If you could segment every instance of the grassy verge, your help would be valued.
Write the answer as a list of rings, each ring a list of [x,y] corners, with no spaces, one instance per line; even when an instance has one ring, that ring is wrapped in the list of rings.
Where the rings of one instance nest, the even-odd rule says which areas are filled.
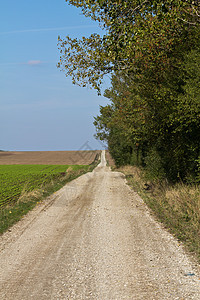
[[[77,168],[80,166],[69,167],[66,173],[62,173],[51,181],[46,184],[41,185],[41,187],[31,191],[24,190],[19,198],[16,202],[1,208],[0,209],[0,235],[7,230],[13,225],[17,222],[40,202],[50,195],[57,191],[61,188],[68,182],[88,172],[90,172],[95,168],[98,163],[97,159],[94,163],[89,166],[82,166],[81,168]]]
[[[168,230],[178,238],[187,247],[185,248],[194,254],[200,263],[200,191],[199,186],[191,185],[186,185],[181,183],[171,186],[166,183],[158,183],[145,182],[144,175],[140,169],[136,167],[128,166],[118,169],[118,170],[124,173],[130,186],[141,196],[158,220],[162,222]]]

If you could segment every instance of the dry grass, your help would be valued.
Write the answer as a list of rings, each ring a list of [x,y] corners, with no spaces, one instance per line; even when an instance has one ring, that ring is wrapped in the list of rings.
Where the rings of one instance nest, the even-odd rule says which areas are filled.
[[[118,170],[122,172],[127,176],[133,177],[132,176],[132,175],[138,179],[139,180],[141,180],[141,169],[139,167],[135,166],[127,165],[128,166],[124,166],[118,169]]]
[[[40,200],[43,194],[43,190],[41,189],[36,189],[38,190],[29,191],[29,192],[24,190],[24,192],[23,190],[17,202],[18,203],[22,202],[24,203],[30,201],[30,199],[36,199]]]
[[[183,206],[184,207],[185,213],[189,216],[194,215],[192,214],[198,215],[200,221],[200,192],[198,187],[192,186],[188,186],[181,184],[179,184],[172,188],[167,189],[165,192],[165,197],[170,206],[171,207],[176,211],[180,210]]]

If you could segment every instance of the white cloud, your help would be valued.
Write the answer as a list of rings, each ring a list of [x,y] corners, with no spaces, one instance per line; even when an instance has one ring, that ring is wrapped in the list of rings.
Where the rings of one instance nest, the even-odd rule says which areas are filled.
[[[51,31],[55,31],[60,30],[58,31],[65,30],[77,29],[90,28],[94,28],[98,26],[92,25],[83,25],[81,26],[70,26],[62,27],[46,28],[32,29],[16,30],[4,32],[0,32],[0,35],[12,34],[21,33],[40,32]]]
[[[29,65],[37,65],[42,64],[42,61],[38,60],[30,60],[26,63]]]
[[[30,60],[27,62],[14,62],[0,63],[0,66],[19,65],[33,65],[48,64],[55,64],[58,62],[56,61],[46,61],[34,60]]]

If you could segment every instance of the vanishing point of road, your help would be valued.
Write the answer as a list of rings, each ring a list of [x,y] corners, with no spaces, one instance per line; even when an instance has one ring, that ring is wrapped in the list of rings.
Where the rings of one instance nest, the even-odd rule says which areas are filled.
[[[126,185],[125,178],[121,173],[113,172],[106,166],[105,151],[102,151],[101,162],[93,172],[84,175],[69,183],[59,191],[38,206],[0,238],[0,300],[12,300],[75,299],[79,300],[84,299],[107,300],[138,299],[161,299],[183,299],[200,299],[200,277],[197,264],[184,252],[183,248],[152,216],[150,212],[140,197]]]

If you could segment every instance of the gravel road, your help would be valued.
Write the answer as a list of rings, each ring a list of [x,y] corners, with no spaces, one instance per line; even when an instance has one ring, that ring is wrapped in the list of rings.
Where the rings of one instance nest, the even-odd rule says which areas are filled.
[[[105,152],[103,151],[100,165],[91,173],[86,174],[71,182],[32,211],[26,217],[0,238],[0,299],[12,300],[35,299],[94,299],[98,300],[145,299],[183,299],[200,299],[200,275],[198,267],[184,251],[181,245],[167,232],[154,219],[140,197],[127,186],[123,174],[116,172],[111,172],[105,162]]]

